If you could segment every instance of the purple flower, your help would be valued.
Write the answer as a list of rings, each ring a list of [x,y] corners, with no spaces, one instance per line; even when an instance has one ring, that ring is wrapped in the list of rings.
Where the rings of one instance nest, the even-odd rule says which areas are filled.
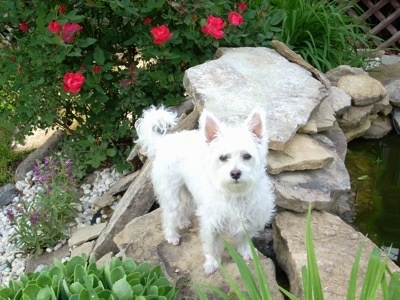
[[[6,211],[6,215],[7,217],[9,222],[13,223],[14,221],[14,213],[11,209],[7,209]]]
[[[40,217],[38,213],[37,212],[33,212],[29,217],[30,222],[32,227],[35,227],[40,219]]]
[[[49,157],[45,157],[44,160],[44,167],[47,168],[49,167],[51,162],[52,162],[52,159]]]

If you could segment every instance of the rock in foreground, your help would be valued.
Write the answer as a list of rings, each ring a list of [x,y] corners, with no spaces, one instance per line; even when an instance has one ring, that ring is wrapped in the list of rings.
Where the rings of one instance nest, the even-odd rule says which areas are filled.
[[[355,230],[338,217],[326,212],[313,211],[311,224],[315,251],[319,273],[321,278],[325,299],[333,300],[346,299],[351,269],[361,243],[366,242],[359,265],[359,272],[357,278],[357,295],[360,295],[361,289],[367,268],[368,260],[371,251],[375,245],[363,235]],[[305,240],[306,218],[306,214],[297,214],[286,211],[278,214],[273,225],[273,232],[274,248],[278,261],[287,274],[289,279],[292,293],[299,297],[302,295],[302,285],[301,268],[307,264],[307,260]],[[392,272],[400,270],[392,261],[388,260],[388,265]]]
[[[124,255],[131,258],[137,262],[147,261],[154,265],[160,264],[169,280],[180,288],[180,297],[185,297],[188,299],[196,299],[195,295],[195,285],[212,285],[220,288],[227,293],[230,289],[228,282],[222,275],[220,270],[208,276],[204,274],[203,267],[204,257],[197,230],[197,226],[190,230],[183,232],[180,245],[176,246],[167,243],[164,239],[162,232],[160,210],[158,209],[148,214],[130,221],[120,233],[115,236],[114,241],[118,246]],[[269,281],[272,292],[273,299],[283,299],[282,294],[278,291],[275,276],[275,268],[273,262],[268,258],[260,254],[260,257],[264,271]],[[236,282],[240,283],[240,276],[236,265],[225,250],[222,263],[227,272]],[[209,294],[207,299],[221,299],[214,294]],[[252,261],[247,264],[252,266]]]

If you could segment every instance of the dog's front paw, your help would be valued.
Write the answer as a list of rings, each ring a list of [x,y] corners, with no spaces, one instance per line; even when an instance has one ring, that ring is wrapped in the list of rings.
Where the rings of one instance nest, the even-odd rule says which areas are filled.
[[[190,220],[182,220],[179,225],[179,229],[183,230],[188,229],[192,227],[192,224]]]
[[[170,236],[166,236],[166,241],[171,244],[174,245],[178,245],[180,242],[180,235],[168,235]]]
[[[210,256],[206,255],[206,260],[203,266],[204,267],[204,271],[206,275],[209,275],[215,272],[219,267],[218,261],[214,258]]]
[[[242,246],[237,248],[237,250],[239,253],[243,258],[243,259],[247,261],[248,260],[252,259],[252,255],[251,250],[248,244]]]

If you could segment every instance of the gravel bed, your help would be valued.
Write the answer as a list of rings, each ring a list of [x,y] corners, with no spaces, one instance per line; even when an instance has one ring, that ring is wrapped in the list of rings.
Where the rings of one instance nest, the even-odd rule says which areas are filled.
[[[19,202],[24,201],[32,201],[36,193],[38,187],[33,183],[32,178],[33,172],[28,172],[24,180],[16,182],[15,187],[21,194],[15,197],[10,204],[0,209],[0,284],[8,285],[9,279],[17,279],[25,271],[27,255],[23,253],[11,239],[15,230],[8,220],[6,213],[8,209],[14,209]],[[93,183],[85,183],[80,186],[81,192],[81,196],[80,200],[82,204],[79,215],[75,218],[77,228],[90,225],[94,223],[99,223],[104,222],[107,216],[101,212],[97,213],[97,208],[93,206],[93,201],[98,197],[103,195],[119,179],[124,175],[117,172],[114,167],[93,172],[95,177]],[[67,241],[60,241],[55,247],[46,249],[47,252],[55,251],[62,247]],[[116,202],[114,202],[110,209],[115,209]]]

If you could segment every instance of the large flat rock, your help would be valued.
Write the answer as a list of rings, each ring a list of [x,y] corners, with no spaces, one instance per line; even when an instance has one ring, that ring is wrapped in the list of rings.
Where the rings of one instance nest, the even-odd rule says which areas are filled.
[[[326,89],[321,82],[312,77],[311,73],[298,65],[290,62],[274,50],[260,47],[256,48],[245,47],[243,48],[221,48],[217,50],[216,59],[186,70],[184,80],[184,85],[188,94],[192,96],[196,106],[201,110],[205,108],[211,111],[219,117],[228,120],[246,116],[255,106],[264,107],[267,113],[267,127],[269,131],[269,148],[276,150],[283,150],[287,142],[292,138],[299,128],[305,125],[315,109],[328,94]]]
[[[325,299],[334,300],[339,300],[346,299],[347,290],[352,266],[361,243],[365,241],[365,247],[361,257],[357,279],[357,295],[360,295],[361,288],[364,280],[369,256],[372,250],[375,245],[363,235],[352,228],[338,217],[326,212],[322,212],[312,211],[312,223],[311,223],[317,263]],[[287,273],[290,283],[292,293],[299,297],[302,295],[302,281],[301,268],[307,264],[307,259],[305,241],[306,213],[300,214],[286,211],[278,214],[275,219],[273,226],[273,231],[274,247],[277,259],[281,266]],[[389,266],[392,271],[399,271],[400,269],[393,262],[389,260]]]
[[[131,258],[138,263],[145,261],[149,262],[153,265],[160,265],[169,280],[180,288],[179,300],[182,296],[188,299],[196,299],[195,286],[211,285],[219,287],[226,292],[230,291],[230,285],[219,270],[208,276],[205,275],[203,269],[204,258],[198,232],[198,228],[196,224],[192,229],[181,232],[182,236],[181,243],[177,246],[172,245],[167,243],[164,238],[162,232],[160,209],[155,210],[155,211],[133,220],[126,225],[123,230],[114,237],[114,241],[124,255]],[[268,258],[260,254],[260,257],[264,271],[269,281],[272,292],[273,298],[278,300],[283,299],[282,294],[278,291],[275,276],[275,268],[273,262]],[[240,285],[240,276],[236,265],[225,250],[222,260],[223,266],[231,277]],[[209,294],[207,299],[221,299],[214,294]],[[251,267],[252,263],[247,263]]]

